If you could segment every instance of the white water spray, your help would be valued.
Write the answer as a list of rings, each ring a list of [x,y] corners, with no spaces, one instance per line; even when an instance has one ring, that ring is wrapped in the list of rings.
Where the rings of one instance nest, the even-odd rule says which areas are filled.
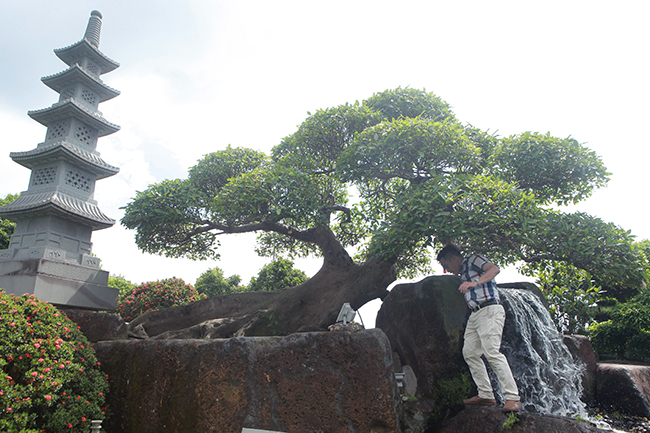
[[[528,290],[500,288],[506,315],[501,351],[506,355],[517,384],[524,409],[531,412],[571,417],[579,416],[588,418],[584,403],[579,399],[582,392],[581,376],[585,365],[575,361],[563,342],[563,336],[557,331],[548,311],[537,296]],[[499,392],[498,398],[503,399]]]

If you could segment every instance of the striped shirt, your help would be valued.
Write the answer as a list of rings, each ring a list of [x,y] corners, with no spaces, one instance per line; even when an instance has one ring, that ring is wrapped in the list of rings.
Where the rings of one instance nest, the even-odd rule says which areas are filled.
[[[493,299],[500,300],[499,292],[494,279],[468,290],[464,295],[469,308],[473,309],[482,303]],[[483,267],[486,263],[491,263],[483,256],[475,253],[464,258],[460,268],[460,276],[462,281],[477,281],[484,272]]]

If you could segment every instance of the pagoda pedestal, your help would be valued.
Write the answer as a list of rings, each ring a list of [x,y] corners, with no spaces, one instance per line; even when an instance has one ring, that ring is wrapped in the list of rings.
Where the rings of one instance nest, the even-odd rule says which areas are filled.
[[[103,161],[96,150],[98,138],[118,131],[120,127],[107,121],[97,109],[100,103],[119,95],[118,91],[104,84],[100,76],[117,68],[119,64],[106,56],[98,50],[102,15],[93,10],[83,39],[71,46],[55,50],[55,54],[69,67],[63,72],[42,78],[43,83],[59,94],[59,101],[48,108],[28,112],[30,117],[47,127],[46,140],[31,151],[9,153],[12,159],[32,171],[28,188],[13,202],[0,208],[0,217],[15,221],[17,225],[8,248],[0,251],[0,288],[17,295],[26,293],[36,295],[39,299],[61,306],[101,310],[116,310],[119,289],[107,287],[109,273],[100,269],[100,260],[92,254],[91,235],[93,231],[111,227],[116,222],[102,213],[93,198],[96,181],[116,174],[120,170]]]

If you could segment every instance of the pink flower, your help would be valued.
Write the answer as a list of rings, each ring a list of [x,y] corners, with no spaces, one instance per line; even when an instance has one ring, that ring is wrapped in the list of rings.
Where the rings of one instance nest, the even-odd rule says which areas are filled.
[[[35,343],[32,345],[36,348],[40,348],[40,344],[39,343]]]
[[[49,395],[46,395],[44,398],[47,400],[51,400],[53,398]]]
[[[36,376],[39,374],[35,371],[31,373],[31,376],[35,377]]]
[[[50,372],[50,368],[48,367],[47,366],[44,370],[45,374],[46,373]]]

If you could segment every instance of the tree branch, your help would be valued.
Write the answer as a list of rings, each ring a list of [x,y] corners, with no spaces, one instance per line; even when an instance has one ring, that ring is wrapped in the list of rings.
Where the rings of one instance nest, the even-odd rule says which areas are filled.
[[[221,231],[216,235],[226,234],[247,233],[260,231],[275,232],[301,241],[313,243],[316,242],[311,229],[307,230],[300,230],[277,223],[278,222],[267,221],[239,226],[231,226],[207,220],[200,221],[204,225],[188,232],[181,244],[187,242],[193,237],[199,234],[215,230]]]

